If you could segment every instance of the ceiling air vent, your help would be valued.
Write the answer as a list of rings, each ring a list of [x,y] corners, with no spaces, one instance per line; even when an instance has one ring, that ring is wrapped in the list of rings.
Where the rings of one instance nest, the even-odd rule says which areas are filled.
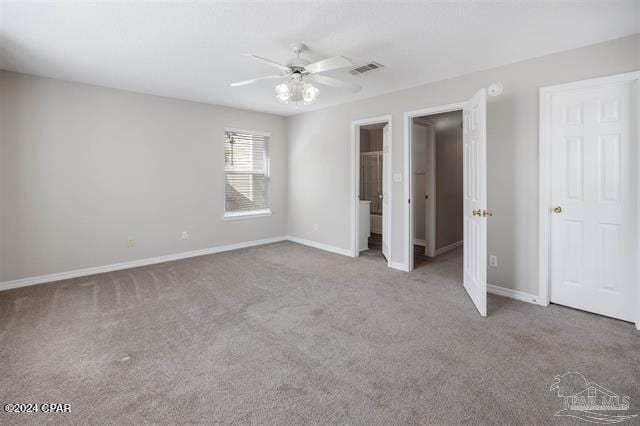
[[[358,75],[378,69],[383,68],[384,66],[376,62],[372,62],[349,70],[349,73],[353,75]]]

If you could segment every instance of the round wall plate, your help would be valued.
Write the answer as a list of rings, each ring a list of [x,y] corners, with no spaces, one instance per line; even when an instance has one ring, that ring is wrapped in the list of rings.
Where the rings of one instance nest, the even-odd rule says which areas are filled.
[[[488,87],[487,92],[490,96],[499,96],[503,91],[503,85],[500,83],[493,83]]]

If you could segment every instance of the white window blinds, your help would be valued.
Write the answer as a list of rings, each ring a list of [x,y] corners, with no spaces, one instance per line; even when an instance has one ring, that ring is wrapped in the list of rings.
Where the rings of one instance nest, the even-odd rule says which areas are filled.
[[[268,137],[263,135],[230,131],[226,131],[225,136],[225,215],[230,216],[254,213],[265,213],[269,211],[268,195],[269,191],[268,160],[267,149]]]

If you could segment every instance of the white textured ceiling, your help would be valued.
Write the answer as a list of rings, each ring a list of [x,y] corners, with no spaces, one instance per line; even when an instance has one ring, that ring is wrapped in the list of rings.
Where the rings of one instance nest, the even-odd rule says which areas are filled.
[[[551,53],[621,37],[639,32],[639,2],[635,0],[563,1],[436,1],[410,2],[388,1],[364,2],[314,1],[151,2],[147,1],[91,2],[47,1],[37,2],[0,0],[0,68],[15,71],[153,94],[288,115],[372,96]],[[357,65],[373,60],[385,65],[385,69],[357,77],[349,75],[346,70],[334,71],[330,75],[358,82],[365,88],[356,95],[321,86],[320,99],[315,105],[299,108],[278,104],[274,97],[274,80],[237,88],[228,87],[230,82],[274,73],[274,69],[241,55],[249,52],[284,62],[292,56],[286,48],[291,41],[302,41],[312,49],[304,56],[312,61],[335,55],[346,55]]]

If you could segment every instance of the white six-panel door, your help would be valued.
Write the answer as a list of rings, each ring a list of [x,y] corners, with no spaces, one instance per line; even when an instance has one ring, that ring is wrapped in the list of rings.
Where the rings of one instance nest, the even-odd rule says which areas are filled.
[[[553,94],[551,101],[551,205],[548,210],[551,217],[550,298],[552,302],[628,321],[635,321],[633,309],[635,305],[634,278],[636,226],[636,170],[632,167],[637,157],[636,145],[632,140],[632,82],[620,82],[591,88],[570,90]]]
[[[382,252],[388,262],[390,260],[389,253],[389,228],[390,208],[390,202],[389,204],[390,197],[391,183],[388,178],[383,178],[383,188],[382,211]],[[387,172],[391,169],[390,158],[391,158],[390,151],[390,137],[389,133],[390,127],[387,123],[383,128],[383,176],[391,175]]]
[[[486,89],[481,89],[468,101],[463,109],[463,206],[464,212],[463,217],[464,223],[463,240],[464,287],[482,316],[486,316],[487,310],[486,300],[487,296],[487,233],[486,214],[487,210],[486,177]]]

